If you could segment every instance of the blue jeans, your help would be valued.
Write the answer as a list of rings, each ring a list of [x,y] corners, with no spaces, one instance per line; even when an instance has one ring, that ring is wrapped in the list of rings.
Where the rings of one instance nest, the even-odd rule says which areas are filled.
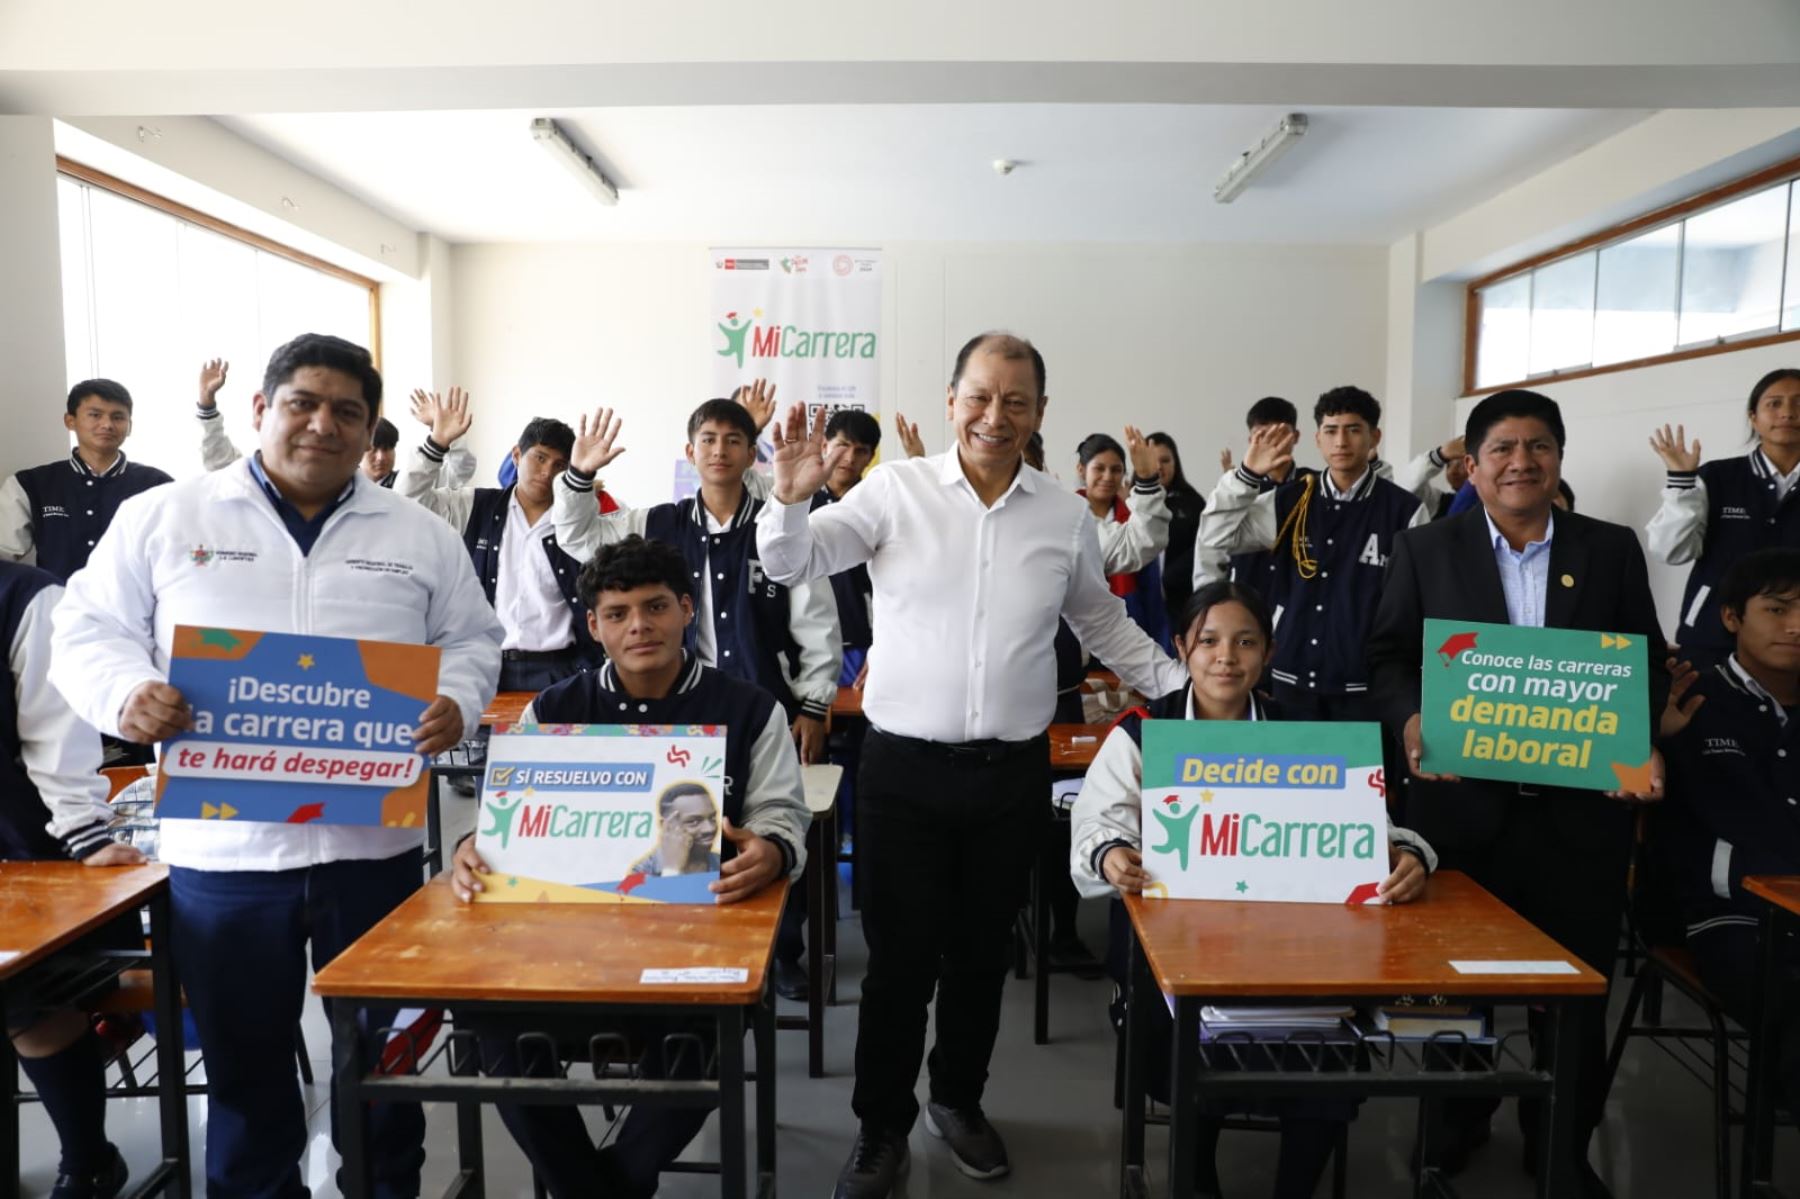
[[[309,942],[313,970],[320,969],[422,885],[422,851],[414,849],[387,859],[343,861],[284,871],[210,871],[172,867],[170,877],[175,960],[204,1055],[209,1090],[206,1147],[207,1195],[235,1199],[295,1199],[309,1194],[298,1167],[306,1142],[306,1115],[298,1079],[295,1034],[305,996]],[[369,1145],[377,1199],[409,1199],[419,1193],[425,1123],[418,1104],[373,1104]],[[368,1031],[393,1024],[393,1009],[363,1012],[364,1061],[374,1060],[380,1046]],[[338,1142],[334,1076],[332,1116],[333,1142]]]

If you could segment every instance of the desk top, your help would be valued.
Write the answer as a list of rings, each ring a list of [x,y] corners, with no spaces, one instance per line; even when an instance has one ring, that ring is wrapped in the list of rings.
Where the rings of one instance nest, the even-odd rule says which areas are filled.
[[[1110,725],[1054,724],[1048,728],[1052,769],[1061,771],[1076,770],[1085,771],[1092,763],[1102,743],[1110,731]]]
[[[167,867],[159,864],[123,867],[89,867],[69,861],[0,861],[0,980],[16,974],[119,915],[138,907],[166,885]]]
[[[1431,878],[1425,898],[1407,905],[1381,906],[1127,898],[1127,908],[1157,982],[1166,993],[1216,999],[1319,996],[1392,998],[1400,995],[1525,996],[1600,996],[1607,981],[1459,871],[1440,871]],[[1458,973],[1451,960],[1489,962],[1569,961],[1575,974]]]
[[[834,804],[844,770],[843,766],[830,763],[802,765],[804,799],[807,807],[815,817],[829,812]]]
[[[480,724],[487,726],[517,723],[525,708],[535,697],[536,693],[528,691],[498,693],[483,712]]]
[[[1744,879],[1744,889],[1791,913],[1800,915],[1800,876],[1752,876]]]
[[[863,691],[857,688],[839,686],[831,708],[831,716],[838,718],[860,718],[863,714]]]
[[[445,875],[440,874],[314,976],[313,989],[320,996],[371,999],[485,1000],[556,1003],[708,1004],[754,1002],[762,992],[787,885],[770,886],[750,900],[732,905],[640,904],[461,904],[454,898]],[[717,984],[643,984],[640,975],[645,968],[716,968],[746,969],[745,982]]]

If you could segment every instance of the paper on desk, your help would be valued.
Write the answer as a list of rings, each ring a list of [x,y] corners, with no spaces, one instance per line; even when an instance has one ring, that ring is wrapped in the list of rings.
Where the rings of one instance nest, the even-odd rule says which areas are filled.
[[[694,967],[690,968],[646,968],[641,973],[640,984],[674,984],[681,983],[722,984],[745,983],[749,975],[746,968]]]
[[[5,964],[20,956],[22,951],[0,950],[0,965]]]
[[[1575,965],[1565,960],[1543,960],[1539,961],[1521,960],[1452,960],[1449,964],[1460,974],[1515,974],[1538,975],[1566,975],[1579,973]]]

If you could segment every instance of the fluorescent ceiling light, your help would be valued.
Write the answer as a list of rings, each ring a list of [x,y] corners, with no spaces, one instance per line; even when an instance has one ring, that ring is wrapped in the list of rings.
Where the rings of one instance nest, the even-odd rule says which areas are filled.
[[[1272,131],[1239,157],[1218,181],[1213,192],[1216,203],[1230,204],[1249,184],[1256,175],[1272,163],[1304,135],[1308,127],[1308,118],[1303,113],[1290,113],[1281,120]]]
[[[576,145],[557,122],[548,118],[536,118],[531,123],[531,134],[538,143],[586,186],[603,203],[610,206],[618,203],[619,193],[615,184],[609,180],[590,156]]]

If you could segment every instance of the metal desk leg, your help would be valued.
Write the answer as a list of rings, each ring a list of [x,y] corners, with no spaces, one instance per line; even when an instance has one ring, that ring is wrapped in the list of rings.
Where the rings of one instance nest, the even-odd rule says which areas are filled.
[[[740,1007],[720,1008],[717,1016],[720,1143],[720,1174],[722,1199],[748,1199],[746,1174],[745,1105],[746,1075],[744,1053],[744,1009]],[[758,1078],[773,1077],[773,1060],[765,1066],[759,1059]]]
[[[754,1009],[753,1033],[756,1052],[756,1123],[757,1193],[772,1193],[776,1172],[777,1125],[776,1104],[776,1064],[774,995],[767,991]]]
[[[1142,948],[1133,929],[1129,935],[1124,1039],[1123,1100],[1124,1125],[1121,1146],[1120,1199],[1131,1199],[1145,1192],[1143,1169],[1145,1158],[1144,1084],[1148,1044],[1142,1032],[1154,985],[1150,979]]]
[[[1048,1044],[1050,956],[1049,952],[1050,930],[1047,872],[1054,866],[1046,861],[1050,843],[1049,821],[1040,824],[1039,837],[1031,884],[1033,952],[1035,959],[1034,996],[1034,1043],[1040,1045]]]
[[[482,1106],[479,1102],[466,1100],[456,1103],[459,1180],[453,1191],[460,1199],[481,1199],[485,1192],[485,1177],[482,1135]],[[463,1045],[459,1043],[451,1046],[449,1067],[452,1075],[466,1077],[479,1075],[479,1054],[474,1044]]]
[[[442,826],[439,804],[439,792],[441,779],[437,770],[433,767],[429,772],[426,802],[427,832],[424,859],[427,871],[427,878],[433,878],[441,872],[443,867]]]
[[[1576,1136],[1576,1105],[1575,1086],[1577,1050],[1577,1002],[1565,999],[1550,1004],[1547,1022],[1551,1043],[1544,1055],[1552,1071],[1551,1090],[1540,1117],[1543,1151],[1538,1170],[1537,1193],[1541,1199],[1574,1193],[1573,1161],[1578,1150],[1574,1143]]]
[[[825,890],[826,912],[818,935],[824,947],[827,986],[826,1003],[831,1006],[837,1004],[837,923],[839,915],[837,862],[840,833],[838,807],[835,802],[825,817]]]
[[[1196,1161],[1193,1131],[1198,1123],[1200,1000],[1194,997],[1177,996],[1175,1007],[1170,1075],[1169,1164],[1168,1194],[1174,1199],[1192,1199],[1196,1192]]]
[[[0,1035],[0,1199],[17,1199],[21,1193],[20,1173],[20,1113],[17,1058],[9,1037]],[[0,982],[0,1001],[5,998],[5,984]]]
[[[1781,956],[1778,945],[1785,923],[1774,904],[1765,904],[1760,917],[1756,1001],[1753,1015],[1746,1096],[1746,1130],[1744,1140],[1743,1194],[1756,1195],[1772,1181],[1774,1078],[1768,1060],[1779,1036]]]
[[[174,1192],[182,1199],[190,1199],[192,1187],[189,1165],[185,1055],[180,987],[174,966],[170,899],[166,888],[154,896],[149,903],[150,925],[150,961],[153,983],[153,1003],[158,1035],[156,1041],[159,1110],[163,1166],[173,1171]]]
[[[826,860],[826,822],[822,816],[811,821],[808,832],[808,856],[804,872],[806,917],[808,926],[807,1005],[808,1074],[811,1079],[824,1077],[824,1017],[827,958],[824,948],[824,931],[828,917],[825,893],[829,878],[836,877]],[[759,1056],[759,1073],[763,1064]]]
[[[367,1199],[371,1192],[372,1176],[368,1149],[367,1106],[362,1097],[362,1084],[365,1072],[356,1000],[336,999],[328,1002],[333,1028],[334,1102],[337,1106],[337,1128],[342,1164],[344,1199]]]

